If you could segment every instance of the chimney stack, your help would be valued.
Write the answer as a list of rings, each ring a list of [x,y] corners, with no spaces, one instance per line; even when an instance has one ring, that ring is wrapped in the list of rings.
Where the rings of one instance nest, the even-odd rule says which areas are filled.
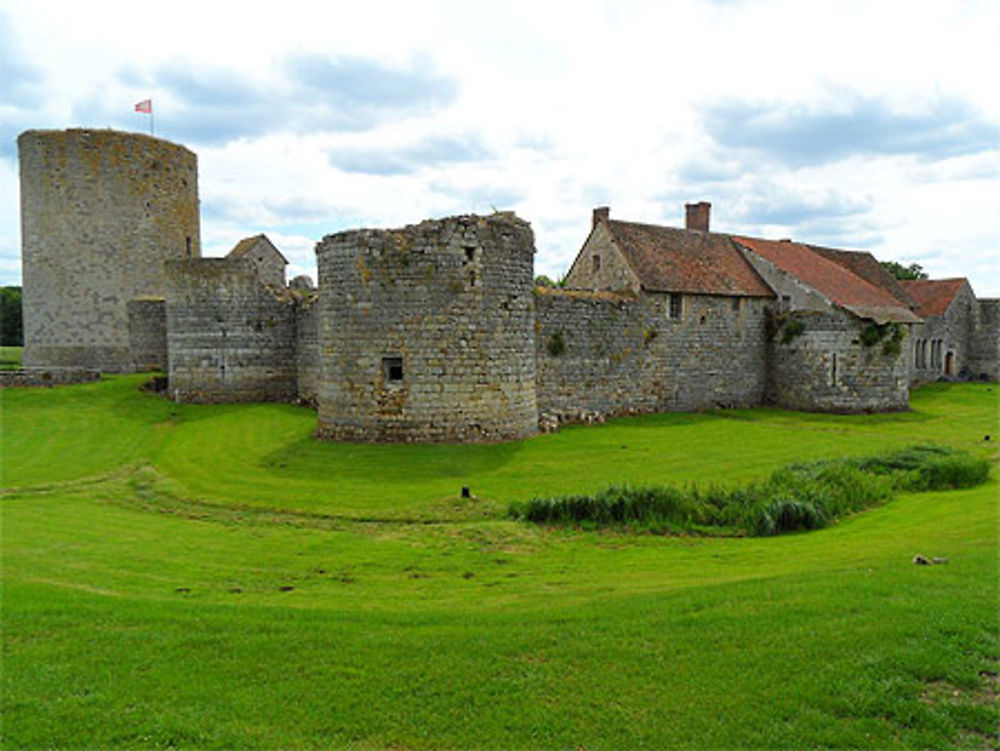
[[[709,232],[711,203],[703,201],[693,204],[685,204],[686,214],[686,221],[685,226],[687,230],[696,230],[704,232]]]
[[[610,208],[606,206],[596,208],[593,210],[592,229],[596,227],[600,221],[606,222],[609,220]]]

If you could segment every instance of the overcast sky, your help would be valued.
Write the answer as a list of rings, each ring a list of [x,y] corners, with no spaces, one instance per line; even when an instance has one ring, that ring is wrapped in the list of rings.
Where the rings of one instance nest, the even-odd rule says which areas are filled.
[[[186,145],[199,155],[203,255],[223,255],[243,236],[265,231],[291,261],[290,275],[315,272],[313,246],[326,233],[357,227],[393,227],[453,214],[514,210],[534,226],[537,274],[562,275],[588,234],[592,207],[610,204],[613,218],[682,226],[684,202],[712,201],[712,229],[871,251],[879,258],[921,264],[933,277],[968,276],[979,296],[1000,296],[1000,2],[708,0],[641,2],[373,1],[329,2],[63,2],[0,0],[0,284],[20,283],[16,135],[30,128],[103,127],[148,132],[149,117],[132,111],[136,101],[153,98],[156,135]]]

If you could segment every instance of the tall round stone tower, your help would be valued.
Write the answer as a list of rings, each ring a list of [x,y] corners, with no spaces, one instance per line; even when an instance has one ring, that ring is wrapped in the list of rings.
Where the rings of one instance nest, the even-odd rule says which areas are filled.
[[[339,440],[429,442],[499,441],[529,436],[537,430],[535,375],[533,272],[534,239],[530,226],[510,213],[485,217],[463,216],[425,222],[398,230],[357,230],[327,236],[316,246],[320,293],[318,328],[321,376],[318,392],[318,436]]]
[[[166,289],[165,260],[200,256],[196,155],[182,146],[144,135],[103,130],[72,129],[64,131],[25,131],[18,139],[20,170],[25,366],[85,366],[109,372],[128,372],[136,367],[130,344],[128,302],[135,299],[152,300],[163,297]]]

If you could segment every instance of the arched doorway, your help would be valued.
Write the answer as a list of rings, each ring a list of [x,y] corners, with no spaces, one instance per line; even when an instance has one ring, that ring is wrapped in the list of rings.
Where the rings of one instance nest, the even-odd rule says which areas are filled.
[[[950,351],[946,353],[945,364],[945,374],[950,376],[953,375],[953,367],[954,353]]]

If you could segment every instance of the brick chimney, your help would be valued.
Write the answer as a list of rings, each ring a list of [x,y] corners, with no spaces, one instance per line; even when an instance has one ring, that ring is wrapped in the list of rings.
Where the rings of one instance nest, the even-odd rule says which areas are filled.
[[[709,232],[711,203],[702,201],[694,204],[685,204],[686,214],[685,228],[689,230],[696,230],[704,232]]]
[[[596,228],[599,222],[606,222],[609,220],[610,208],[606,206],[593,209],[592,228]]]

